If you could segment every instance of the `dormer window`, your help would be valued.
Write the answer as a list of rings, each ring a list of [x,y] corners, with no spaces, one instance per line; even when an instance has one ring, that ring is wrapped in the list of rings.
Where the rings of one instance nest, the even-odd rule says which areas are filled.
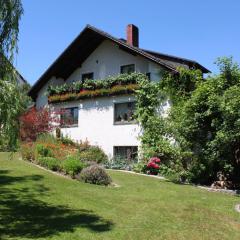
[[[90,73],[86,73],[82,74],[82,82],[83,82],[88,79],[91,80],[93,79],[94,75],[94,73],[92,72],[88,72]]]
[[[120,67],[120,73],[122,74],[126,73],[124,74],[129,74],[135,72],[135,64],[132,64],[128,65],[124,65]]]

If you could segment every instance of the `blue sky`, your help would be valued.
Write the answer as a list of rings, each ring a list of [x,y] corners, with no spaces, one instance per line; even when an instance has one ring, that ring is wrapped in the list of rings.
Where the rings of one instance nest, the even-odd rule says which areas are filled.
[[[182,57],[193,59],[210,69],[214,73],[218,72],[216,67],[213,63],[218,56],[233,56],[236,62],[240,63],[240,0],[234,0],[131,0],[123,0],[119,1],[107,0],[23,0],[24,14],[21,20],[20,26],[19,45],[19,51],[15,64],[20,73],[32,84],[41,76],[48,67],[71,42],[87,24],[93,25],[117,37],[125,37],[125,29],[127,24],[132,23],[138,26],[140,30],[140,47]]]

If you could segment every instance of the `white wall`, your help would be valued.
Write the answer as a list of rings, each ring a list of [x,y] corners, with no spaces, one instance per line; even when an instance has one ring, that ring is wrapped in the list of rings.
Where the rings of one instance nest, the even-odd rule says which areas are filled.
[[[53,86],[59,85],[65,82],[64,81],[63,79],[57,79],[54,77],[52,77],[48,82],[48,83],[44,85],[38,93],[36,100],[36,107],[38,108],[46,106],[48,103],[47,93],[47,89],[49,85],[55,85]]]
[[[79,101],[75,102],[60,104],[54,104],[55,108],[70,107],[79,107],[79,116],[78,127],[68,128],[62,128],[61,131],[64,135],[78,141],[81,140],[83,141],[87,139],[91,145],[97,145],[101,147],[109,157],[113,157],[113,146],[139,146],[139,142],[138,137],[140,129],[138,125],[136,124],[118,125],[114,125],[114,103],[121,102],[130,102],[134,100],[134,97],[129,95],[128,96],[118,96],[105,98],[99,98]]]
[[[103,79],[109,76],[116,75],[120,73],[120,66],[125,65],[131,64],[135,64],[135,69],[137,72],[148,73],[148,60],[144,58],[139,56],[135,56],[124,51],[119,49],[118,45],[106,39],[85,61],[80,68],[76,69],[72,74],[66,81],[69,82],[81,80],[81,76],[83,73],[94,72],[94,79]]]

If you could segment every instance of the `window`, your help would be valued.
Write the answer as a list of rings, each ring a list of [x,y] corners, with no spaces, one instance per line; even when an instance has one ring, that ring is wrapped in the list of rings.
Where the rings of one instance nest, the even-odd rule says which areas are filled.
[[[129,74],[135,72],[135,65],[133,64],[129,64],[131,65],[127,65],[121,66],[120,71],[121,74],[125,73]]]
[[[136,146],[114,146],[114,156],[115,160],[117,158],[129,160],[137,160],[138,152],[138,147]]]
[[[72,108],[66,108],[62,109],[60,117],[60,121],[61,127],[69,127],[78,126],[78,107],[74,107]]]
[[[93,72],[89,72],[91,73],[86,73],[82,74],[82,82],[83,82],[88,79],[92,80],[93,78]]]
[[[146,74],[146,75],[149,81],[150,79],[151,81],[151,73],[149,72],[147,73]]]
[[[126,102],[124,103],[116,103],[114,106],[114,123],[117,124],[124,124],[133,123],[134,121],[134,113],[136,105],[135,102]]]

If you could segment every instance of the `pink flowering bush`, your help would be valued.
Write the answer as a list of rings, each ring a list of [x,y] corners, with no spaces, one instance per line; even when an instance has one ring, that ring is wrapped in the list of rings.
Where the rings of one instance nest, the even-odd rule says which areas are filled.
[[[146,172],[147,174],[156,175],[159,173],[160,166],[161,160],[157,157],[154,157],[150,158],[150,159],[147,165],[146,166]]]

